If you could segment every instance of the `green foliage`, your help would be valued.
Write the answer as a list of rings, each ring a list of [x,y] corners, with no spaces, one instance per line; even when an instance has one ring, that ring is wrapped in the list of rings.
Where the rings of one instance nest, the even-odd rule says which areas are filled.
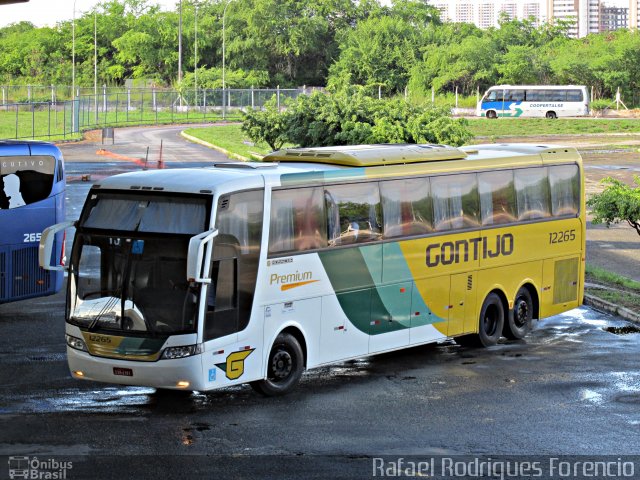
[[[243,130],[255,141],[264,141],[274,148],[286,142],[304,147],[358,144],[391,143],[442,143],[454,145],[460,145],[468,141],[471,137],[466,120],[451,118],[448,109],[431,106],[420,107],[412,105],[401,99],[379,100],[365,95],[362,88],[352,89],[329,96],[318,92],[308,96],[301,96],[289,103],[285,111],[278,113],[272,102],[263,112],[255,111],[248,112],[243,123]]]
[[[266,102],[263,110],[251,109],[245,112],[242,127],[242,132],[247,134],[254,142],[263,142],[269,145],[272,150],[279,150],[287,140],[287,131],[289,123],[287,112],[278,112],[277,101],[274,95],[272,99]]]
[[[267,71],[251,70],[246,71],[241,69],[239,70],[225,69],[225,88],[239,88],[244,89],[253,87],[257,88],[269,86],[269,75]],[[203,67],[198,69],[197,78],[198,88],[214,89],[218,89],[222,88],[222,68],[209,68]],[[196,79],[193,72],[189,72],[184,75],[183,82],[185,86],[193,87],[195,83]]]
[[[369,95],[376,95],[379,88],[386,98],[408,91],[411,99],[429,99],[433,86],[438,93],[458,90],[461,96],[471,96],[495,84],[585,84],[594,87],[595,98],[612,97],[620,87],[627,103],[640,97],[640,31],[623,29],[575,39],[566,38],[569,23],[560,21],[536,27],[531,21],[502,18],[498,27],[482,30],[470,24],[442,23],[436,9],[422,0],[395,0],[384,7],[379,0],[233,0],[182,0],[183,84],[185,89],[194,85],[194,67],[198,66],[198,85],[220,89],[223,41],[225,45],[226,83],[233,88],[272,86],[291,87],[328,85],[333,92],[361,85]],[[122,85],[128,79],[149,78],[159,86],[175,85],[178,75],[178,13],[162,11],[150,0],[105,0],[75,20],[75,58],[76,84],[92,87],[94,79],[94,19],[97,25],[98,84]],[[51,27],[38,28],[26,21],[0,28],[0,84],[71,85],[72,72],[72,20],[68,20]],[[197,21],[198,53],[195,57],[196,11]]]
[[[587,201],[587,206],[591,209],[594,216],[592,221],[594,224],[603,223],[608,227],[613,223],[617,223],[625,221],[640,234],[640,176],[633,176],[637,187],[631,187],[616,179],[609,177],[601,181],[607,185],[602,192],[594,195]]]
[[[612,108],[610,107],[615,104],[615,101],[608,99],[595,99],[597,100],[592,100],[590,103],[590,109],[595,112],[602,112],[608,108]]]

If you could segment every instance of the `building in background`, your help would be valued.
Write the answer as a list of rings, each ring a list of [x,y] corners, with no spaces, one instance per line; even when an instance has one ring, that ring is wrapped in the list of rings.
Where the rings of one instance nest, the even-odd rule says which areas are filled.
[[[498,22],[501,16],[505,14],[511,19],[523,19],[532,18],[536,24],[544,23],[547,18],[547,0],[432,0],[428,2],[440,11],[442,20],[454,22],[473,23],[481,28],[498,27]]]
[[[629,8],[614,6],[609,6],[605,4],[601,7],[600,18],[600,32],[608,31],[612,31],[623,28],[627,28],[629,24]]]
[[[425,0],[439,10],[443,21],[472,23],[481,28],[498,27],[499,18],[504,15],[511,19],[532,19],[535,25],[540,25],[546,22],[568,21],[571,25],[568,32],[569,36],[580,38],[592,33],[615,30],[621,28],[638,28],[638,8],[640,0]]]

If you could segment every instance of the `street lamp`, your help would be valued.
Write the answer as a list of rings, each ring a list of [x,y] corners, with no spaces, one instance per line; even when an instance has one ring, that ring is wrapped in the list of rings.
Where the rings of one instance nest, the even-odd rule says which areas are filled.
[[[226,101],[225,90],[226,86],[225,81],[225,52],[226,48],[225,21],[226,11],[229,4],[234,0],[227,0],[225,6],[223,10],[222,23],[223,23],[222,34],[223,45],[222,48],[222,88],[223,110],[223,119],[225,119],[226,113]]]
[[[73,5],[72,35],[72,89],[71,94],[72,104],[74,108],[72,114],[72,132],[75,132],[76,128],[75,121],[75,68],[75,20],[76,4],[76,0],[74,0]]]
[[[195,48],[194,57],[194,83],[195,105],[197,106],[198,102],[197,95],[197,75],[198,53],[198,10],[199,4],[196,2],[194,2],[195,10],[195,35],[194,50]]]
[[[182,0],[180,0],[179,5],[179,16],[178,49],[179,56],[178,59],[178,82],[180,83],[182,80]]]

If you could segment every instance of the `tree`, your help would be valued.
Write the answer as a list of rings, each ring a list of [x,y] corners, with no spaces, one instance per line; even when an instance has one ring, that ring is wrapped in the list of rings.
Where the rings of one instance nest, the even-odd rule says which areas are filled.
[[[363,88],[353,88],[329,96],[315,91],[311,96],[304,95],[289,103],[285,111],[279,113],[272,102],[263,112],[251,110],[246,114],[242,129],[255,141],[265,141],[274,149],[286,142],[303,147],[383,143],[445,143],[459,146],[471,138],[466,121],[461,119],[453,119],[447,109],[430,106],[414,106],[400,98],[381,100],[364,95]]]
[[[625,221],[640,234],[640,176],[634,175],[634,182],[637,186],[635,188],[624,183],[616,179],[609,177],[601,181],[607,185],[602,192],[594,195],[587,201],[587,206],[591,208],[594,215],[592,222],[593,224],[605,223],[608,228],[612,223],[617,223]]]
[[[286,134],[289,125],[287,113],[278,111],[277,100],[274,95],[272,99],[266,102],[263,110],[257,109],[249,109],[244,114],[244,120],[241,129],[246,134],[255,142],[262,142],[267,143],[272,150],[279,150],[287,140]]]

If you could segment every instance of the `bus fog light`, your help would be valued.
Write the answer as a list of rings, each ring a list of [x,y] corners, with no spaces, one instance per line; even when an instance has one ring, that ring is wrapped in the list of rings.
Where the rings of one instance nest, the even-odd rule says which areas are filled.
[[[181,346],[173,347],[169,347],[165,349],[160,359],[174,359],[183,358],[202,353],[202,347],[201,343],[196,345]]]
[[[88,351],[88,350],[85,343],[82,339],[77,338],[70,335],[66,335],[66,342],[68,346],[74,349],[82,351]]]
[[[74,371],[72,372],[74,376],[80,377],[84,377],[84,373],[83,372],[78,370],[79,371]]]
[[[190,383],[191,382],[185,381],[178,381],[176,385],[179,388],[185,388],[189,387]]]

